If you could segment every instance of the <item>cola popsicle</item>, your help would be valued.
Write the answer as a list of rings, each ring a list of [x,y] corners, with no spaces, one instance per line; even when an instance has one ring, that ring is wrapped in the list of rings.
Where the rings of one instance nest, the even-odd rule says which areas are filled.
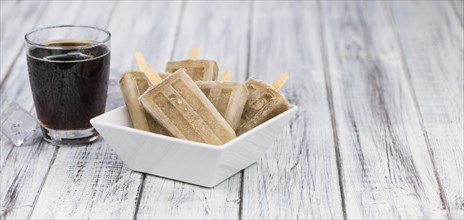
[[[184,69],[178,69],[175,73],[171,74],[158,84],[148,89],[139,99],[145,110],[175,137],[193,141],[216,145],[221,145],[231,140],[236,137],[235,132],[193,81],[187,74]]]
[[[237,128],[240,123],[240,119],[246,103],[248,99],[248,91],[246,87],[243,83],[237,82],[206,81],[196,81],[196,83],[202,91],[234,130]]]
[[[171,73],[176,71],[181,68],[185,69],[187,74],[195,81],[214,81],[217,79],[218,71],[218,67],[215,61],[211,60],[202,60],[198,59],[199,55],[199,48],[193,48],[190,52],[190,59],[186,60],[175,61],[171,61],[167,62],[165,71]]]
[[[142,130],[156,133],[166,135],[170,134],[158,123],[144,110],[142,105],[139,103],[138,99],[151,85],[148,80],[144,73],[140,71],[126,71],[119,80],[120,88],[133,124],[134,128]]]
[[[249,98],[246,104],[245,108],[241,117],[240,125],[236,131],[238,136],[285,111],[289,109],[289,104],[285,97],[281,94],[279,90],[268,84],[264,82],[258,80],[254,78],[250,78],[245,83],[249,92]]]

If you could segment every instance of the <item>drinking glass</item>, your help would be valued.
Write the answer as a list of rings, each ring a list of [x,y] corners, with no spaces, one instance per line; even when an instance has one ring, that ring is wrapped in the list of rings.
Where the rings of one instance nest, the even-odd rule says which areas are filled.
[[[55,145],[77,145],[92,142],[98,138],[98,133],[91,125],[89,119],[104,113],[107,94],[110,65],[110,42],[111,34],[106,30],[96,27],[72,25],[63,25],[41,28],[30,32],[25,35],[27,54],[27,61],[31,90],[40,127],[45,140]]]

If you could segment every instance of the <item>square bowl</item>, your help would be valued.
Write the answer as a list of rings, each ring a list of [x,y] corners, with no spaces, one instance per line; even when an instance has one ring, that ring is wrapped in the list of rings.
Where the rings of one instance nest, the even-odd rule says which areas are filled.
[[[121,107],[91,119],[91,123],[110,146],[129,168],[136,171],[207,187],[213,187],[236,173],[249,166],[260,159],[272,144],[274,140],[288,123],[297,110],[296,106],[291,105],[288,110],[269,120],[223,145],[218,146],[180,139],[140,130],[133,128],[126,106]]]

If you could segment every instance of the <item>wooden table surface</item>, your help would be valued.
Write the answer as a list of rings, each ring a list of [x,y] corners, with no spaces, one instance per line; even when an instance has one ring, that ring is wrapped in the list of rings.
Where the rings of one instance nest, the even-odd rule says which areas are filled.
[[[0,193],[1,219],[89,218],[94,219],[210,218],[245,219],[359,219],[421,218],[464,219],[463,74],[464,29],[463,1],[378,2],[189,2],[173,1],[169,2],[25,1],[1,1],[1,109],[14,101],[35,115],[28,78],[23,36],[26,32],[39,27],[62,24],[83,24],[107,28],[112,34],[112,71],[107,110],[123,105],[117,81],[123,70],[135,67],[131,54],[137,50],[142,51],[155,69],[163,70],[166,60],[186,58],[190,47],[201,47],[203,57],[217,60],[219,67],[232,69],[234,80],[245,81],[250,75],[271,83],[280,71],[289,71],[290,79],[282,91],[290,102],[301,108],[261,160],[211,189],[130,171],[103,139],[83,147],[55,147],[37,138],[25,145],[16,148],[5,137],[1,138],[0,170],[1,178]]]

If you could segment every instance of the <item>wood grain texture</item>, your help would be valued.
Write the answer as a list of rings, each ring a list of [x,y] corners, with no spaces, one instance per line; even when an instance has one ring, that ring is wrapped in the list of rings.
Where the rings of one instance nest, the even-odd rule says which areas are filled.
[[[14,61],[18,58],[24,43],[24,36],[27,32],[32,30],[36,25],[37,20],[42,16],[43,11],[47,6],[46,2],[37,1],[29,2],[1,1],[1,5],[0,46],[0,63],[1,61],[0,70],[0,85],[9,73],[8,71],[12,66]]]
[[[31,219],[82,219],[86,218],[95,219],[127,219],[132,218],[135,209],[138,190],[141,180],[141,175],[130,171],[123,165],[122,161],[118,159],[116,154],[110,149],[106,143],[100,141],[87,147],[77,147],[73,148],[65,147],[61,147],[51,168],[45,184],[32,214]]]
[[[6,17],[10,17],[11,13],[13,13],[13,11],[12,9],[16,7],[18,2],[19,1],[1,1],[0,4],[0,24],[5,24],[7,21]],[[3,34],[3,26],[2,28],[1,26],[2,32],[0,35]]]
[[[7,108],[14,98],[13,91],[9,91],[12,86],[3,86],[4,80],[9,73],[14,71],[13,66],[16,59],[19,58],[18,53],[22,52],[21,49],[24,42],[24,34],[32,29],[32,27],[35,23],[31,18],[27,19],[25,15],[28,14],[33,17],[37,17],[46,6],[44,3],[22,4],[17,1],[1,1],[0,4],[0,57],[0,85],[3,85],[0,89],[0,112]],[[0,137],[0,170],[2,170],[5,164],[7,158],[11,152],[13,146],[9,140],[1,134]],[[11,80],[10,83],[18,89],[17,85],[28,85],[25,79],[21,84]],[[16,29],[15,26],[21,26],[19,31],[10,31]],[[26,106],[26,109],[30,110],[30,106]],[[20,57],[25,59],[25,55],[21,53],[24,57]],[[15,74],[20,74],[17,70]],[[21,18],[17,19],[18,14]]]
[[[249,4],[237,2],[188,2],[185,6],[175,42],[173,53],[173,59],[187,59],[190,47],[200,47],[202,58],[217,60],[220,69],[229,68],[232,72],[232,78],[242,81],[246,79],[247,45],[248,47]],[[239,173],[211,189],[205,188],[177,182],[172,180],[147,175],[144,181],[141,198],[137,215],[137,219],[151,219],[156,218],[160,219],[177,218],[200,219],[237,219],[239,214],[240,192],[241,175]],[[164,71],[164,64],[160,68]]]
[[[20,54],[11,69],[11,77],[3,82],[0,91],[0,110],[6,109],[11,102],[16,102],[25,109],[35,113],[27,72],[26,53],[25,49],[21,49]],[[85,23],[87,19],[79,18],[79,16],[84,14],[79,12],[79,9],[83,8],[83,2],[74,1],[72,2],[53,2],[44,7],[46,8],[40,20],[36,22],[35,27],[31,28],[41,27],[49,25],[59,20],[65,23],[72,23],[73,20],[79,19]],[[7,147],[11,149],[12,145],[7,143],[6,139],[2,137],[2,143],[6,142],[1,148],[2,152],[1,161],[4,161],[3,157],[9,155]],[[66,14],[60,13],[64,7],[70,7],[75,9]],[[17,33],[16,38],[23,38],[25,33]],[[34,7],[35,5],[31,3],[30,7]],[[14,50],[17,48],[10,48],[10,50]],[[1,162],[1,167],[3,166],[3,162]]]
[[[1,88],[0,101],[2,107],[13,101],[18,102],[24,109],[31,109],[33,106],[33,102],[29,83],[26,59],[26,51],[22,46],[24,43],[24,35],[26,32],[38,27],[42,27],[52,25],[59,21],[66,23],[71,23],[79,18],[82,22],[89,21],[78,16],[86,15],[78,11],[83,8],[83,3],[78,1],[66,2],[58,2],[60,1],[47,4],[40,18],[33,26],[21,32],[7,31],[16,33],[12,38],[21,39],[21,46],[17,48],[9,48],[9,50],[16,50],[20,51],[20,55],[18,56],[14,66],[11,69],[10,77],[4,81]],[[66,14],[61,13],[64,7],[70,7],[76,10],[71,10]],[[39,7],[34,4],[27,4],[32,8]],[[33,11],[35,9],[29,9]]]
[[[44,143],[41,138],[35,137],[26,144],[20,147],[15,147],[3,138],[1,143],[2,155],[4,151],[6,156],[2,156],[1,177],[1,196],[2,208],[1,217],[11,219],[23,219],[29,217],[32,210],[45,178],[48,172],[50,163],[53,161],[53,156],[56,150],[54,146]],[[17,102],[24,108],[33,112],[33,103],[27,76],[27,68],[25,51],[21,49],[21,54],[15,62],[11,72],[11,77],[7,78],[2,85],[0,96],[2,107],[13,101]],[[76,8],[75,13],[68,13],[66,17],[60,12],[65,5],[64,2],[54,2],[47,5],[40,20],[34,25],[44,26],[57,20],[65,22],[71,22],[77,17],[79,8],[81,9],[79,2],[73,2],[66,5]],[[17,33],[19,38],[23,39],[23,33]],[[30,7],[36,6],[31,3]]]
[[[14,145],[2,134],[0,136],[0,173],[3,168],[5,164],[7,158],[11,152],[11,149],[12,151]]]
[[[461,22],[461,26],[462,24],[464,27],[464,0],[453,0],[451,1],[453,5],[455,10],[456,10],[457,14],[458,15]]]
[[[132,57],[132,51],[141,50],[155,69],[162,71],[167,59],[185,59],[191,46],[202,48],[202,57],[216,59],[220,67],[232,69],[234,80],[245,80],[250,74],[271,83],[280,71],[288,70],[291,76],[283,90],[290,102],[300,106],[300,111],[261,161],[238,174],[212,189],[208,189],[130,171],[103,140],[88,146],[73,148],[63,147],[58,149],[36,138],[21,147],[15,147],[4,137],[0,137],[0,219],[88,218],[92,219],[167,218],[335,218],[342,219],[345,204],[347,218],[444,218],[464,219],[464,210],[463,75],[463,1],[388,2],[356,2],[344,3],[318,2],[245,2],[158,2],[16,1],[0,1],[0,111],[13,101],[34,113],[23,45],[24,33],[38,27],[69,23],[107,27],[112,33],[112,67],[107,110],[124,105],[117,81],[123,70],[135,67]],[[339,154],[341,170],[337,170],[336,153]],[[336,126],[334,139],[330,111]],[[337,171],[342,173],[342,180],[338,179]],[[343,182],[342,195],[338,182]]]
[[[418,108],[421,114],[426,137],[434,159],[437,173],[442,186],[446,204],[453,219],[464,219],[464,141],[463,137],[464,129],[463,108],[464,97],[463,93],[464,87],[463,77],[464,71],[464,45],[463,28],[458,19],[453,13],[452,6],[447,2],[439,2],[401,3],[391,3],[399,38],[404,52],[406,68],[409,73],[410,81],[416,97]]]
[[[136,210],[139,192],[143,179],[142,174],[130,171],[103,140],[99,141],[85,148],[61,149],[56,156],[56,161],[51,168],[49,177],[46,182],[33,213],[32,218],[42,219],[47,218],[86,218],[125,219],[132,218]],[[166,29],[158,29],[158,27],[168,27],[176,24],[174,19],[162,19],[178,12],[181,4],[167,2],[150,4],[125,2],[121,2],[115,10],[108,28],[114,36],[112,44],[119,46],[112,50],[112,66],[118,69],[112,73],[109,91],[109,102],[115,101],[122,96],[114,86],[118,87],[117,79],[121,73],[120,68],[125,68],[129,69],[132,62],[132,53],[135,49],[133,45],[140,45],[143,39],[151,43],[141,47],[154,47],[153,36],[165,36],[158,41],[160,49],[166,50],[163,41],[173,38],[173,34],[165,33]],[[134,36],[145,36],[140,41]],[[100,10],[92,10],[98,13]],[[128,66],[120,66],[128,63]],[[137,24],[140,20],[141,24]]]
[[[245,81],[247,77],[248,46],[249,42],[248,36],[250,9],[250,2],[241,3],[237,2],[188,2],[186,5],[175,43],[176,42],[171,60],[180,60],[187,59],[190,48],[195,47],[200,48],[200,58],[216,60],[219,67],[219,77],[223,69],[231,69],[231,81]],[[164,71],[164,63],[162,68]]]
[[[338,144],[347,217],[357,219],[427,219],[432,218],[443,219],[447,218],[447,212],[441,201],[439,188],[425,140],[421,131],[420,123],[402,66],[400,51],[384,2],[350,2],[336,3],[322,2],[322,9],[324,20],[324,31],[331,82],[332,96],[338,136]]]
[[[338,178],[334,141],[326,91],[326,85],[321,50],[320,23],[317,2],[255,2],[252,25],[249,72],[251,76],[272,83],[280,72],[288,71],[290,75],[289,81],[284,85],[283,92],[291,104],[299,106],[300,110],[292,122],[277,139],[272,147],[261,160],[244,171],[243,190],[243,207],[240,216],[245,219],[300,219],[339,219],[343,218],[341,197]],[[273,16],[268,16],[271,11]]]
[[[180,11],[181,13],[182,2],[158,2],[154,3],[138,2],[120,2],[109,29],[112,34],[112,44],[114,49],[111,51],[112,61],[111,59],[112,73],[110,77],[108,96],[106,109],[107,111],[124,105],[124,101],[119,86],[119,79],[123,72],[130,69],[137,69],[133,56],[133,52],[138,51],[143,53],[148,64],[159,72],[163,72],[165,63],[169,58],[173,47]]]
[[[143,53],[148,64],[159,72],[163,72],[165,63],[169,58],[173,47],[180,11],[181,13],[182,2],[162,2],[121,2],[116,11],[109,29],[113,33],[112,44],[114,48],[112,51],[112,68],[119,70],[125,70],[133,68],[137,69],[133,56],[133,52],[138,51]]]
[[[40,188],[47,173],[50,162],[53,158],[55,151],[55,147],[44,143],[38,139],[38,140],[29,145],[24,145],[20,147],[15,147],[7,159],[6,163],[0,174],[1,184],[0,196],[2,208],[0,216],[1,219],[27,219],[33,208],[36,197],[40,191]]]

